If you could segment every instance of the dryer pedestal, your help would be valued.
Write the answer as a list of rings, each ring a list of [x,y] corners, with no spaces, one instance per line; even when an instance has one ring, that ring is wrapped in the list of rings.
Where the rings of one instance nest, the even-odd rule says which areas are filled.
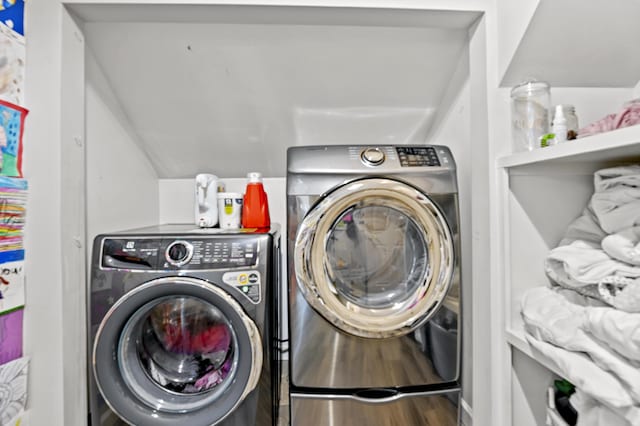
[[[442,394],[421,395],[417,394],[405,395],[401,398],[385,402],[358,400],[348,397],[332,397],[328,396],[321,398],[316,395],[293,394],[291,398],[291,405],[292,425],[356,425],[379,426],[414,425],[429,426],[458,426],[458,406],[457,402],[460,396],[458,390]]]

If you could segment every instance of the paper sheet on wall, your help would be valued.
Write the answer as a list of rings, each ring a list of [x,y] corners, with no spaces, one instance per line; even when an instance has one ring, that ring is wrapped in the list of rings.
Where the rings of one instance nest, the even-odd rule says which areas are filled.
[[[19,105],[23,105],[25,62],[25,45],[24,36],[14,31],[0,22],[0,99]]]
[[[6,425],[17,426],[22,424],[27,398],[27,380],[29,359],[26,357],[21,358],[0,366],[0,425]]]
[[[22,177],[22,155],[23,147],[22,142],[24,130],[24,124],[28,110],[12,103],[0,99],[0,175],[12,177]]]
[[[2,0],[0,4],[0,22],[20,35],[24,36],[24,0]]]
[[[19,358],[23,356],[23,329],[24,309],[22,308],[0,315],[0,364],[3,364]]]
[[[13,250],[15,251],[0,252],[0,315],[4,314],[24,306],[25,302],[24,277],[24,250]]]
[[[0,253],[14,251],[23,249],[23,231],[25,223],[27,192],[28,183],[25,179],[12,178],[0,176]],[[0,258],[0,262],[4,262],[22,260],[18,257],[15,257],[21,253],[14,253],[12,258],[10,254],[5,254],[3,258]]]

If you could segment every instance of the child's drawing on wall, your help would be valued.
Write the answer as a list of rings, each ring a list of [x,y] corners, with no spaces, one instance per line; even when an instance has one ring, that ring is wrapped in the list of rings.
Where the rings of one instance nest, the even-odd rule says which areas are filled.
[[[22,135],[24,127],[24,120],[28,112],[25,108],[0,100],[0,175],[5,176],[18,177],[22,177]]]

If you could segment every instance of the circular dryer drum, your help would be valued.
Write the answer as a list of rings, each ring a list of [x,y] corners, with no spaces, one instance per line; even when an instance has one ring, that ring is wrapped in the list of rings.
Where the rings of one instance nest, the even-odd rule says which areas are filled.
[[[308,303],[324,318],[342,331],[361,337],[384,338],[408,334],[429,320],[443,301],[452,282],[455,261],[452,235],[446,220],[437,206],[427,195],[408,185],[391,179],[369,178],[351,182],[334,190],[326,196],[306,215],[297,232],[295,246],[295,269],[298,285]]]
[[[126,422],[133,425],[172,425],[183,422],[193,425],[216,425],[228,416],[257,385],[262,366],[262,345],[258,329],[236,300],[224,291],[205,281],[183,277],[167,277],[150,281],[133,290],[116,302],[106,315],[97,333],[93,350],[93,367],[96,383],[105,400],[112,410]]]

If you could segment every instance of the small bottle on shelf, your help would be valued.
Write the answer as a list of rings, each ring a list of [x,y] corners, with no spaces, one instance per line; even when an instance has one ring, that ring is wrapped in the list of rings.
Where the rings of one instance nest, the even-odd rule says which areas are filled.
[[[578,118],[575,111],[575,106],[568,104],[561,104],[563,114],[566,120],[567,132],[567,140],[572,140],[576,139],[579,128]],[[551,128],[553,129],[554,121],[552,120],[551,124]]]
[[[555,109],[555,114],[553,120],[552,131],[555,136],[555,143],[557,144],[562,143],[567,141],[567,121],[564,115],[562,105],[557,105]]]

